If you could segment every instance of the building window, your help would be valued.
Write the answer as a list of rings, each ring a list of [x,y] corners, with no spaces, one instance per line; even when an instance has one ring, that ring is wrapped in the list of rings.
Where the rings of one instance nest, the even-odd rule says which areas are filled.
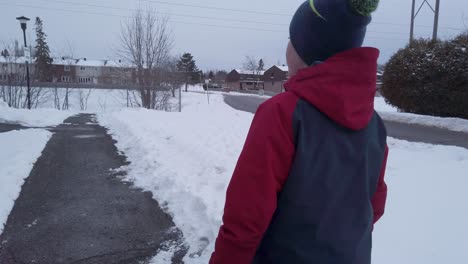
[[[69,76],[62,76],[61,80],[63,81],[61,82],[71,82],[71,77]]]
[[[80,69],[81,71],[85,71],[86,69],[86,67],[81,66]]]
[[[69,72],[70,70],[70,65],[65,65],[64,67],[64,71]]]
[[[92,78],[90,77],[79,77],[78,80],[79,83],[92,83]]]

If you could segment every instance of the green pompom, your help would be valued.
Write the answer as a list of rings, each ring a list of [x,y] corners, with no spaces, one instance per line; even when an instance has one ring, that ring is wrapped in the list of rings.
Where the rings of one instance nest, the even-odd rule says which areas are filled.
[[[363,16],[369,16],[377,9],[379,2],[379,0],[350,0],[350,4],[354,11]]]

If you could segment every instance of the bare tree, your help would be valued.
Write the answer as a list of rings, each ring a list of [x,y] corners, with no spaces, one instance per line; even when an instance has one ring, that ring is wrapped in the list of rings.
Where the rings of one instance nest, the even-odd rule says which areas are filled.
[[[254,87],[257,88],[258,84],[260,82],[263,69],[264,66],[263,59],[262,59],[258,61],[255,57],[251,56],[246,56],[243,65],[244,70],[250,71],[254,78],[253,80],[254,84]]]
[[[163,85],[162,70],[170,56],[170,52],[173,46],[172,35],[168,22],[169,18],[166,16],[157,16],[158,13],[150,9],[144,11],[140,9],[136,11],[131,19],[122,24],[120,37],[121,41],[120,56],[135,66],[136,80],[139,90],[139,96],[143,107],[150,109],[155,109],[159,101],[158,97]]]
[[[73,91],[72,84],[67,81],[72,81],[77,76],[68,76],[69,80],[62,82],[63,87],[59,88],[55,87],[53,91],[54,97],[54,105],[56,109],[61,110],[68,110],[70,106],[70,95]],[[67,40],[66,48],[61,51],[62,55],[61,57],[64,61],[64,67],[67,66],[71,69],[74,63],[74,49],[70,41]]]
[[[22,53],[18,51],[19,49],[17,42],[13,42],[9,43],[3,43],[0,47],[2,51],[2,64],[0,67],[0,96],[10,107],[19,108],[27,108],[26,89],[26,69],[24,63],[24,58],[20,56]],[[45,90],[37,87],[32,86],[30,90],[31,94],[31,103],[32,107],[36,107],[43,102],[46,96]],[[31,77],[34,81],[34,67],[31,67]]]
[[[258,69],[257,59],[255,57],[251,56],[246,56],[243,65],[243,69],[249,71],[256,76]]]
[[[79,99],[80,109],[81,110],[83,111],[87,109],[88,105],[88,101],[90,96],[92,92],[92,89],[88,89],[86,92],[84,89],[79,89],[78,92]]]

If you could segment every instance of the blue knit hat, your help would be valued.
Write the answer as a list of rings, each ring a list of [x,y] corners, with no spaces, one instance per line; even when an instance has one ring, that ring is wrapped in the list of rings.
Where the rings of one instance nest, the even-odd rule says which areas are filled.
[[[371,15],[377,8],[379,0],[308,0],[301,5],[294,16],[290,25],[290,40],[296,51],[302,59],[307,65],[311,65],[318,61],[323,61],[332,56],[343,51],[353,48],[361,47],[363,43],[368,25],[371,21]]]

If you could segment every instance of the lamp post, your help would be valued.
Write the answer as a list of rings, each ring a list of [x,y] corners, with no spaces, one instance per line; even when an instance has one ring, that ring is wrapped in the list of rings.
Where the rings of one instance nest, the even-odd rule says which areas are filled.
[[[29,63],[30,55],[27,44],[26,39],[26,33],[27,23],[30,19],[26,17],[22,16],[16,18],[20,23],[22,31],[23,31],[24,43],[24,51],[26,58],[26,63],[25,61],[26,66],[27,76],[27,105],[28,109],[31,109],[31,105],[30,86],[30,82]]]

